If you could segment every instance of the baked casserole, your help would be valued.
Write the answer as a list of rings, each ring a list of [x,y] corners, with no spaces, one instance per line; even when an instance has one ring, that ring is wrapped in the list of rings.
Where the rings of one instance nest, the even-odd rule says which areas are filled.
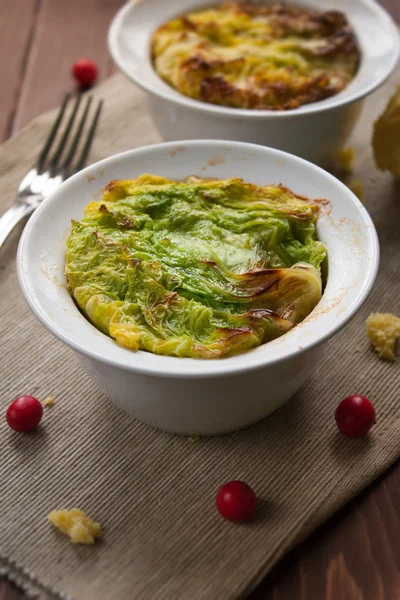
[[[309,314],[320,300],[322,291],[321,265],[326,255],[326,247],[316,236],[318,205],[280,185],[256,186],[236,178],[225,180],[207,180],[191,177],[184,181],[172,181],[156,175],[143,175],[135,180],[113,181],[107,186],[101,200],[89,204],[81,221],[73,223],[67,246],[66,271],[70,293],[86,317],[99,329],[127,348],[180,357],[217,358],[238,353],[260,345],[286,333]]]
[[[280,111],[289,110],[330,97],[342,91],[353,79],[358,69],[360,54],[356,36],[345,15],[338,11],[321,11],[278,4],[266,5],[243,3],[224,3],[217,7],[191,12],[161,25],[152,36],[152,58],[155,69],[161,78],[185,96],[204,102],[245,109],[266,109]]]

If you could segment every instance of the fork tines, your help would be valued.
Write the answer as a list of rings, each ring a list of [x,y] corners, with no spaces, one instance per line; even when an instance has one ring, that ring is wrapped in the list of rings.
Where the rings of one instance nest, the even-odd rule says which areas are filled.
[[[67,93],[49,135],[41,152],[36,166],[39,173],[47,170],[53,175],[60,173],[64,179],[83,168],[88,156],[103,105],[103,99],[98,102],[93,115],[89,115],[92,102],[92,96],[85,96],[78,94],[73,102],[71,94]],[[69,116],[64,127],[62,125],[65,116],[69,111]],[[82,102],[84,110],[79,110]],[[72,140],[68,141],[73,133]],[[72,101],[72,109],[69,108]]]

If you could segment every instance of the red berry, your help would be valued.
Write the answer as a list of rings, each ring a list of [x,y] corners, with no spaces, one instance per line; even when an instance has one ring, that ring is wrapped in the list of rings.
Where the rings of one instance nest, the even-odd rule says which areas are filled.
[[[72,69],[72,73],[77,82],[83,87],[87,87],[91,86],[97,77],[98,73],[98,69],[95,63],[88,59],[80,59],[75,62]]]
[[[373,404],[367,397],[358,395],[353,395],[347,397],[340,402],[336,410],[335,415],[336,422],[339,429],[344,435],[351,437],[361,437],[369,431],[375,423],[375,409]]]
[[[257,499],[254,491],[244,482],[235,480],[227,483],[220,488],[216,497],[216,503],[218,511],[225,519],[236,522],[243,522],[249,520],[254,514],[256,510]]]
[[[39,424],[42,418],[43,410],[42,404],[34,397],[28,395],[24,395],[15,399],[9,406],[6,413],[6,419],[9,426],[14,430],[20,432],[29,432],[35,429]]]

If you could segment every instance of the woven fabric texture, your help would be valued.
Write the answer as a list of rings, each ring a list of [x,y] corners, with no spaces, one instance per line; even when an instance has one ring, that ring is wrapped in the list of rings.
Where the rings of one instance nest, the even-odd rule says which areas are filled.
[[[77,356],[46,332],[26,307],[18,286],[15,268],[16,247],[21,228],[15,231],[0,254],[1,403],[0,436],[0,571],[23,586],[32,597],[83,600],[225,599],[245,597],[285,553],[393,463],[400,453],[399,363],[380,361],[365,336],[365,320],[370,311],[400,312],[399,257],[400,188],[389,175],[378,173],[373,164],[370,142],[373,122],[395,87],[395,76],[368,101],[352,141],[357,153],[356,175],[364,182],[365,202],[379,232],[382,255],[378,279],[369,301],[350,325],[327,344],[323,360],[311,379],[288,404],[265,421],[233,435],[203,439],[195,443],[187,438],[164,434],[132,420],[101,395],[83,369]],[[95,96],[105,98],[105,108],[91,157],[92,161],[126,149],[160,141],[147,112],[144,94],[118,75],[93,91]],[[17,185],[35,158],[55,114],[51,112],[40,117],[0,148],[1,211],[11,203]],[[241,527],[222,520],[215,509],[215,494],[220,485],[230,479],[246,479],[262,500],[256,520]],[[367,439],[346,439],[337,432],[333,416],[338,400],[354,392],[368,395],[376,405],[378,423]],[[49,524],[46,517],[52,509],[78,507],[103,524],[102,538],[93,547],[75,546]],[[23,392],[43,399],[52,394],[56,399],[54,407],[45,409],[44,422],[34,434],[17,434],[8,429],[3,415],[9,402]]]

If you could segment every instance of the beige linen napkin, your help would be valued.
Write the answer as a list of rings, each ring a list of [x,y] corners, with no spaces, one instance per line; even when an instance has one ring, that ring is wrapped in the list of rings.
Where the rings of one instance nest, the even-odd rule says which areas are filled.
[[[268,572],[281,556],[393,463],[400,453],[399,364],[379,360],[365,337],[365,319],[370,311],[400,311],[399,293],[400,217],[399,187],[390,176],[379,174],[373,166],[370,144],[372,122],[395,87],[396,76],[370,99],[353,139],[357,152],[357,174],[364,182],[366,204],[376,224],[381,241],[382,257],[378,280],[369,301],[354,321],[328,344],[323,361],[305,386],[285,407],[260,424],[236,434],[194,442],[156,431],[132,420],[101,395],[81,367],[78,356],[53,338],[35,319],[20,296],[15,270],[17,230],[0,254],[1,401],[0,436],[0,548],[2,572],[40,598],[66,597],[78,600],[226,599],[244,597]],[[115,76],[93,92],[105,100],[105,108],[91,159],[159,140],[147,113],[144,95],[120,76]],[[0,148],[1,211],[11,202],[18,183],[34,159],[55,114],[51,112],[38,119]],[[222,483],[239,477],[254,487],[263,503],[253,523],[241,526],[222,521],[215,508],[215,493]],[[339,400],[352,393],[367,394],[376,405],[378,422],[368,439],[348,440],[337,432],[333,413]],[[93,547],[74,546],[46,520],[51,509],[79,507],[103,525],[103,538]],[[46,409],[43,423],[36,433],[25,435],[9,431],[3,415],[9,402],[21,393],[56,397],[55,407]]]

